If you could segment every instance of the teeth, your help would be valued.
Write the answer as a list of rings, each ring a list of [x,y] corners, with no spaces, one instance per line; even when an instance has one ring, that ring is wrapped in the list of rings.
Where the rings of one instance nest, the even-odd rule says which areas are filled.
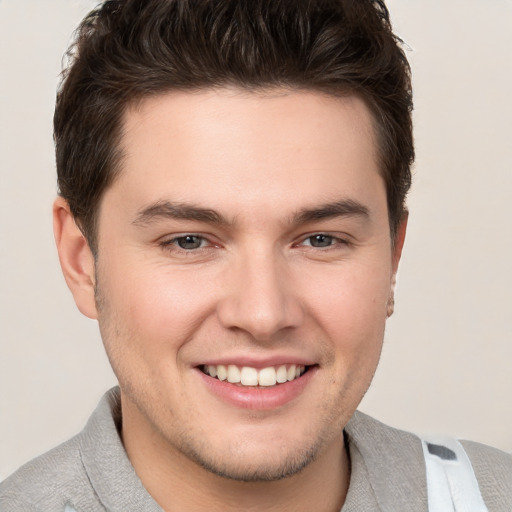
[[[252,367],[239,367],[235,365],[208,365],[203,367],[203,372],[222,381],[227,381],[234,384],[240,384],[243,386],[257,386],[268,387],[294,380],[304,374],[306,369],[305,366],[292,364],[293,365],[281,365],[277,367],[269,367],[258,370]]]
[[[258,372],[255,368],[247,367],[243,367],[240,373],[240,381],[242,385],[249,386],[254,386],[258,385]]]
[[[285,365],[281,365],[278,369],[276,373],[276,379],[277,383],[282,383],[287,382],[287,369]]]
[[[233,365],[229,365],[227,371],[227,378],[228,382],[233,383],[240,383],[241,372],[239,368],[237,366]]]
[[[209,366],[209,372],[210,376],[215,377],[215,372],[217,377],[220,381],[225,381],[227,378],[227,370],[225,366],[223,365],[222,365],[215,366]],[[214,368],[214,370],[211,369]]]
[[[276,372],[275,368],[271,367],[266,367],[268,368],[261,369],[259,373],[258,379],[260,386],[274,386],[276,383]]]

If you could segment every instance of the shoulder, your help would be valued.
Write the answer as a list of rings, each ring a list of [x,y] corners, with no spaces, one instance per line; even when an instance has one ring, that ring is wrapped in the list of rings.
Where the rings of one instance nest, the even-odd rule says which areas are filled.
[[[78,435],[68,441],[22,466],[13,474],[0,484],[0,509],[4,512],[48,510],[64,511],[66,505],[76,505],[76,490],[80,489],[82,494],[92,493],[80,454],[80,436]]]
[[[0,511],[5,512],[16,512],[88,510],[100,511],[109,510],[130,510],[161,511],[161,509],[148,493],[132,467],[125,451],[119,434],[121,407],[119,390],[115,387],[104,395],[82,431],[72,439],[23,466],[0,485]]]
[[[427,490],[421,441],[418,437],[411,433],[390,427],[360,412],[356,411],[345,428],[351,460],[358,460],[364,467],[364,472],[380,510],[408,511],[427,512]],[[354,452],[358,452],[354,459]],[[351,481],[351,485],[357,483]]]
[[[346,430],[349,437],[361,453],[378,493],[391,484],[407,493],[419,495],[418,503],[426,499],[426,470],[421,439],[414,434],[388,426],[360,412],[356,412],[348,424]],[[512,507],[512,455],[491,447],[470,441],[460,441],[469,458],[479,485],[482,496],[489,509],[495,511],[510,511]],[[388,471],[391,466],[393,471]]]
[[[479,483],[482,495],[490,511],[491,510],[512,510],[512,455],[499,450],[479,443],[468,441],[460,441],[465,450],[470,460]]]
[[[405,468],[409,475],[413,473],[424,473],[423,452],[420,438],[414,434],[406,431],[391,427],[357,410],[346,427],[347,433],[364,456],[367,463],[378,468],[386,461],[385,467],[392,461]]]

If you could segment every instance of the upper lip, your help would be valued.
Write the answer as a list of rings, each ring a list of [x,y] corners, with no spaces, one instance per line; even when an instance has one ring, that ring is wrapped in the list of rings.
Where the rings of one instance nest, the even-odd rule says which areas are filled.
[[[260,369],[270,367],[276,367],[284,365],[292,365],[311,366],[317,363],[313,360],[305,357],[289,355],[280,355],[265,357],[252,357],[246,354],[244,355],[234,356],[227,356],[203,360],[192,366],[198,367],[204,365],[214,366],[221,365],[235,365],[239,367],[250,367]]]

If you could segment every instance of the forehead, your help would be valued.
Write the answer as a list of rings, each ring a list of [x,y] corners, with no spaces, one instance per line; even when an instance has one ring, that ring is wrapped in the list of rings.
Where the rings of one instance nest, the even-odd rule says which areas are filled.
[[[381,188],[383,183],[378,171],[376,146],[371,114],[363,101],[353,95],[337,98],[314,92],[277,90],[254,93],[231,88],[193,92],[172,92],[143,100],[126,112],[123,125],[122,148],[124,156],[121,176],[113,187],[123,189],[123,194],[133,196],[134,203],[153,202],[158,199],[186,202],[206,203],[213,207],[236,205],[243,209],[255,203],[260,207],[286,201],[296,208],[303,207],[306,195],[324,202],[344,196],[365,196],[370,182]],[[294,196],[298,204],[292,205]]]

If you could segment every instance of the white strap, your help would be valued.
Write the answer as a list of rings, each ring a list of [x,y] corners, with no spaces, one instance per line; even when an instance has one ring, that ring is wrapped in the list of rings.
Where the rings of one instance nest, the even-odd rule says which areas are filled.
[[[479,486],[470,461],[463,447],[455,438],[429,438],[422,440],[422,444],[426,467],[429,512],[489,512],[480,493]]]

